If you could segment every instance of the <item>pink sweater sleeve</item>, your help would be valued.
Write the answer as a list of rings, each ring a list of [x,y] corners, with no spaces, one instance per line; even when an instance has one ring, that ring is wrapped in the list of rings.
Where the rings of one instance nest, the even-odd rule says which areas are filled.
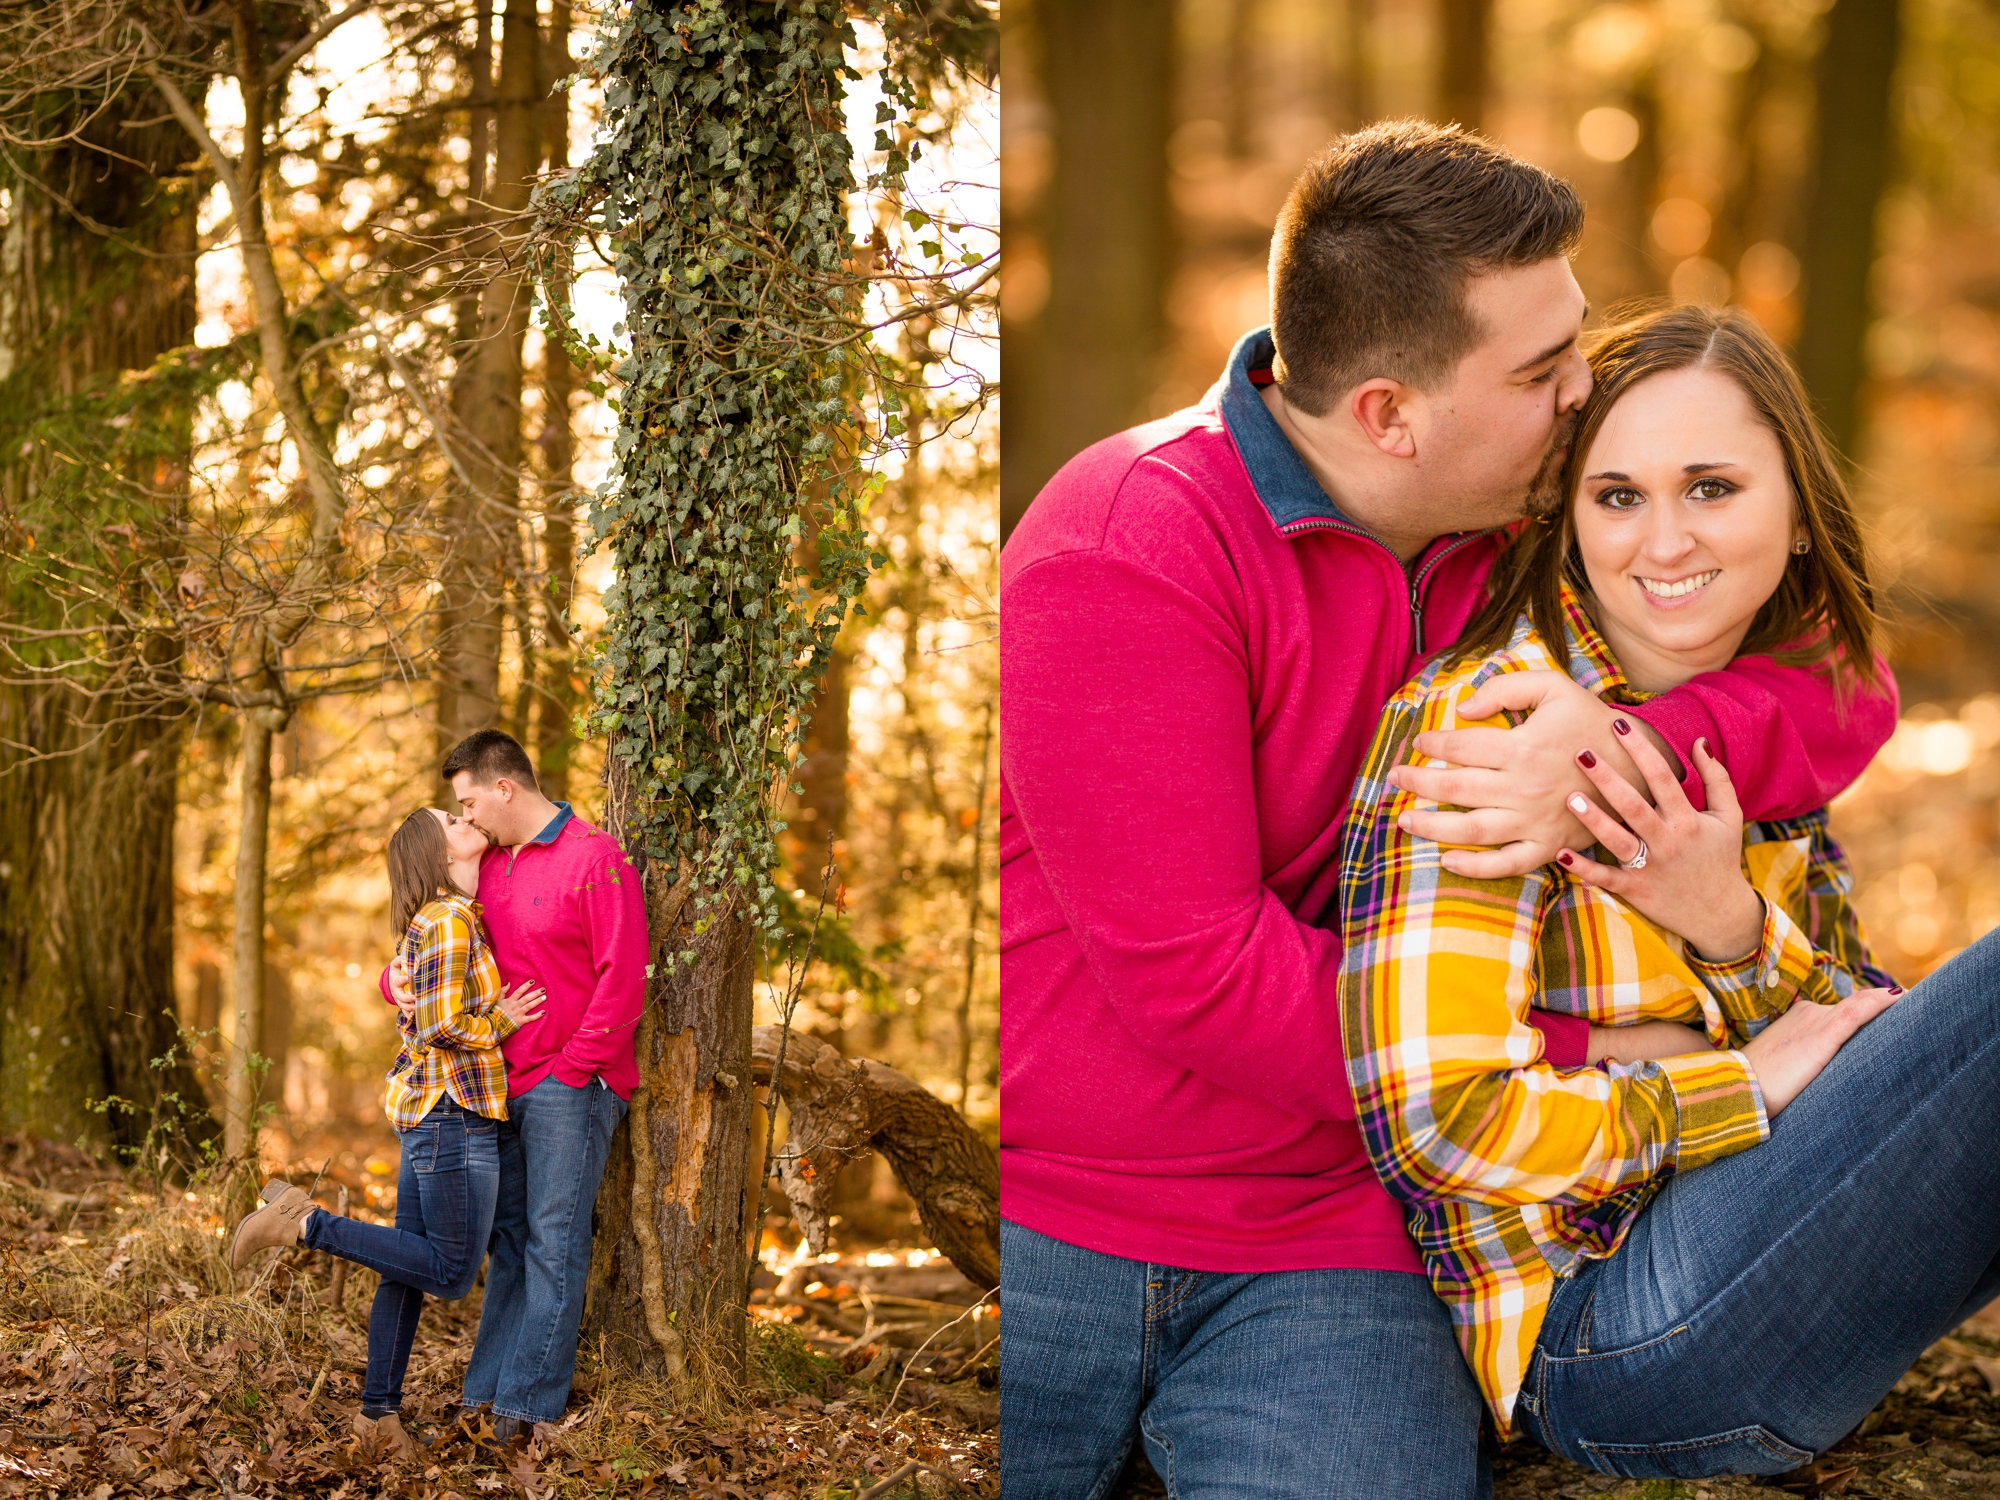
[[[1342,949],[1337,933],[1300,921],[1262,881],[1253,776],[1249,670],[1240,628],[1214,603],[1130,563],[1092,551],[1034,562],[1011,583],[1004,610],[1003,695],[1008,721],[1002,747],[1005,781],[1062,917],[1080,945],[1085,963],[1140,1047],[1230,1090],[1280,1100],[1304,1117],[1352,1119],[1354,1111],[1342,1060],[1337,986]]]
[[[1782,665],[1768,657],[1745,656],[1720,671],[1705,674],[1635,709],[1678,752],[1687,774],[1682,785],[1696,808],[1705,808],[1704,789],[1691,757],[1694,740],[1702,736],[1728,771],[1747,819],[1764,820],[1798,816],[1824,805],[1855,780],[1894,731],[1898,709],[1898,690],[1886,662],[1878,662],[1878,691],[1853,693],[1844,704],[1837,702],[1831,678],[1806,668]]]
[[[596,858],[576,898],[591,954],[594,988],[576,1030],[552,1068],[555,1076],[570,1087],[583,1087],[618,1060],[629,1066],[633,1055],[636,1026],[644,1005],[650,956],[643,885],[640,875],[609,838],[603,838],[604,857]]]

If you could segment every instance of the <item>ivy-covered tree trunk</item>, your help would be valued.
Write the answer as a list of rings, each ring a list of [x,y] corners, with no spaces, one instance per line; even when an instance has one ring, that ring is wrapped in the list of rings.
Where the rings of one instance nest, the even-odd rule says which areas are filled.
[[[591,510],[595,536],[610,543],[618,576],[605,595],[608,639],[596,721],[611,743],[611,829],[647,872],[654,966],[637,1047],[643,1081],[600,1194],[589,1329],[625,1360],[675,1375],[742,1366],[750,1243],[745,1211],[753,1091],[749,1072],[752,958],[757,932],[775,930],[776,811],[799,757],[801,720],[872,559],[846,476],[829,477],[813,574],[796,558],[807,494],[833,451],[860,305],[844,196],[853,185],[841,106],[851,36],[844,5],[818,0],[775,6],[744,0],[636,1],[596,57],[606,85],[606,125],[592,162],[545,197],[544,219],[573,222],[597,207],[624,291],[631,355],[624,361],[613,477]]]
[[[187,1059],[156,1069],[177,1043],[172,954],[175,780],[184,727],[177,716],[88,675],[45,686],[0,686],[0,1129],[138,1143],[163,1092],[177,1095],[195,1138],[214,1133],[202,1087]],[[182,154],[176,125],[128,123],[157,109],[141,97],[98,117],[89,135],[117,148],[112,154],[78,145],[17,161],[75,207],[13,174],[0,273],[0,507],[0,534],[11,547],[61,548],[82,533],[116,571],[136,559],[118,527],[135,518],[133,493],[167,506],[186,484],[186,413],[157,411],[156,457],[118,494],[77,487],[76,470],[24,435],[105,385],[191,340],[194,317],[194,186],[176,179]],[[112,652],[170,672],[176,644],[158,636],[117,641]],[[30,622],[47,602],[23,595],[0,600],[13,619]],[[91,1109],[115,1095],[133,1108]]]

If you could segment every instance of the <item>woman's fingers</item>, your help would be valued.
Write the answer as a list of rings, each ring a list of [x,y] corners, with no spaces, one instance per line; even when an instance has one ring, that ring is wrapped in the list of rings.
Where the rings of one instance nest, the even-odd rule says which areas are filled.
[[[1576,763],[1597,788],[1613,813],[1639,838],[1658,839],[1664,830],[1657,811],[1625,779],[1591,751],[1586,750],[1576,755]],[[1576,799],[1572,796],[1570,806],[1574,812]],[[1636,850],[1636,840],[1631,849]]]
[[[1742,813],[1730,778],[1725,767],[1711,753],[1705,738],[1698,738],[1693,744],[1693,760],[1704,784],[1709,812],[1738,823],[1742,822]]]
[[[1857,990],[1835,1007],[1842,1015],[1842,1021],[1849,1023],[1848,1036],[1852,1034],[1898,1001],[1906,991],[1901,986]]]
[[[1574,850],[1561,849],[1556,856],[1558,864],[1581,883],[1619,895],[1625,895],[1631,886],[1633,877],[1629,871],[1618,865],[1607,865]]]
[[[1692,811],[1678,778],[1645,734],[1636,732],[1631,719],[1621,717],[1613,720],[1613,729],[1619,736],[1652,793],[1654,806],[1663,817],[1671,817],[1683,811]]]
[[[1568,800],[1569,809],[1602,846],[1622,863],[1636,857],[1640,848],[1642,837],[1579,793],[1572,793]]]

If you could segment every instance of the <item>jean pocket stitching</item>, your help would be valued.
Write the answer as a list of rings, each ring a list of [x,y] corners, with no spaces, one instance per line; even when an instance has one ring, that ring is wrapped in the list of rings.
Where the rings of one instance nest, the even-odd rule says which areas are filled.
[[[1619,1348],[1572,1355],[1556,1355],[1543,1352],[1542,1357],[1546,1364],[1564,1366],[1577,1365],[1620,1358],[1654,1349],[1689,1331],[1690,1324],[1682,1323],[1660,1335],[1640,1343]]]
[[[1801,1465],[1812,1460],[1812,1452],[1793,1445],[1761,1424],[1750,1424],[1743,1427],[1701,1437],[1657,1443],[1603,1443],[1585,1439],[1578,1439],[1578,1447],[1587,1452],[1608,1457],[1637,1457],[1697,1453],[1704,1450],[1746,1442],[1754,1442],[1775,1457]]]

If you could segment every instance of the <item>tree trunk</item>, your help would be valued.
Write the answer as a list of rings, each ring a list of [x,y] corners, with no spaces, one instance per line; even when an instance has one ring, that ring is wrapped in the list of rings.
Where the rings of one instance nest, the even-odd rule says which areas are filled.
[[[1490,78],[1489,60],[1492,0],[1441,0],[1441,42],[1438,86],[1439,118],[1475,131],[1483,129]]]
[[[994,721],[994,705],[987,703],[980,749],[980,768],[973,814],[973,842],[968,894],[968,921],[965,948],[964,984],[957,1016],[959,1037],[957,1109],[964,1114],[968,1103],[973,1047],[972,1011],[979,965],[979,934],[983,916],[984,815],[988,796]]]
[[[1032,319],[1015,320],[1003,328],[1002,369],[1010,407],[1002,433],[1002,530],[1011,528],[1054,471],[1089,444],[1146,418],[1154,392],[1157,360],[1166,339],[1165,296],[1173,256],[1165,149],[1170,127],[1175,7],[1166,0],[1034,0],[1043,81],[1052,123],[1055,165],[1038,214],[1050,281],[1047,302]]]
[[[545,478],[542,518],[543,598],[542,659],[535,715],[535,766],[544,795],[557,800],[568,799],[570,768],[575,746],[573,719],[578,707],[569,619],[576,561],[573,404],[578,385],[576,369],[560,344],[552,338],[545,343],[543,378],[544,424],[540,438]],[[568,47],[572,11],[566,0],[557,0],[552,7],[543,64],[543,140],[548,169],[559,172],[567,165],[569,148],[568,93],[552,86],[573,71]],[[557,284],[550,292],[559,299],[567,294],[566,284]]]
[[[514,217],[526,209],[541,151],[541,40],[533,5],[510,5],[503,21],[499,80],[493,112],[497,123],[493,181],[485,196],[494,222],[489,236],[479,240],[493,269],[480,292],[477,339],[462,355],[452,385],[453,444],[464,479],[454,477],[445,526],[449,549],[440,575],[438,739],[444,747],[499,720],[499,675],[507,582],[517,550],[521,511],[523,342],[531,306],[519,250],[524,226]]]
[[[1764,168],[1761,123],[1774,77],[1773,48],[1763,31],[1739,19],[1737,24],[1746,26],[1758,43],[1756,56],[1737,78],[1729,136],[1736,144],[1730,165],[1731,171],[1715,213],[1714,224],[1706,253],[1736,275],[1744,250],[1757,239],[1751,224],[1763,207],[1762,200],[1769,189]]]
[[[1374,69],[1372,43],[1374,0],[1343,0],[1339,10],[1339,20],[1343,34],[1343,67],[1339,77],[1339,89],[1333,116],[1347,130],[1360,129],[1373,121],[1375,113]]]
[[[1264,101],[1260,92],[1258,41],[1261,0],[1233,0],[1230,10],[1227,49],[1224,148],[1231,161],[1249,160],[1253,153],[1252,131],[1254,122],[1263,112]]]
[[[226,1148],[231,1157],[247,1157],[255,1148],[262,1079],[268,1060],[263,1056],[265,979],[265,888],[271,784],[271,748],[274,734],[284,726],[286,716],[277,710],[251,709],[243,714],[243,761],[239,786],[239,839],[234,891],[232,1013],[225,1121]]]
[[[1828,14],[1818,73],[1817,168],[1801,255],[1803,295],[1796,360],[1836,448],[1852,457],[1860,437],[1860,397],[1865,374],[1865,341],[1872,314],[1871,273],[1876,254],[1878,207],[1890,173],[1893,151],[1891,87],[1901,44],[1900,0],[1837,0]]]
[[[163,1094],[179,1097],[165,1112],[200,1142],[215,1129],[200,1079],[185,1056],[157,1069],[179,1037],[173,982],[173,840],[176,771],[185,725],[145,700],[78,679],[64,686],[0,686],[0,1129],[138,1145]],[[76,146],[9,157],[0,175],[11,199],[0,266],[0,428],[26,429],[51,407],[191,341],[196,312],[192,263],[197,191],[177,175],[185,141],[173,122],[141,124],[157,107],[138,93],[97,117],[86,133],[116,154]],[[129,497],[53,488],[48,447],[14,441],[0,450],[0,510],[23,520],[52,505],[77,513],[98,503],[128,505]],[[170,675],[178,650],[171,637],[127,640],[117,652]],[[169,507],[185,486],[185,458],[137,476]],[[17,174],[30,171],[76,207],[74,216]],[[10,597],[0,603],[15,618],[30,618],[37,601]],[[173,447],[187,444],[183,417],[164,411]],[[90,1109],[114,1095],[131,1108]],[[84,219],[116,230],[116,238],[86,229]]]
[[[597,1202],[584,1334],[622,1364],[655,1376],[740,1379],[745,1352],[749,1236],[745,1208],[753,1102],[750,1049],[754,960],[751,923],[733,906],[697,910],[671,872],[655,864],[645,874],[653,966],[636,1046],[641,1083],[615,1139]],[[612,754],[606,826],[624,843],[628,807],[621,760]],[[672,956],[692,948],[692,963],[675,963]]]
[[[830,1189],[841,1167],[870,1151],[880,1151],[913,1201],[927,1234],[969,1280],[988,1290],[999,1284],[999,1178],[996,1153],[953,1109],[897,1070],[867,1059],[847,1059],[815,1037],[795,1032],[786,1037],[782,1097],[792,1120],[779,1170],[786,1195],[811,1250],[818,1254],[826,1240]],[[768,1086],[776,1065],[781,1028],[762,1025],[754,1033],[752,1078]]]

